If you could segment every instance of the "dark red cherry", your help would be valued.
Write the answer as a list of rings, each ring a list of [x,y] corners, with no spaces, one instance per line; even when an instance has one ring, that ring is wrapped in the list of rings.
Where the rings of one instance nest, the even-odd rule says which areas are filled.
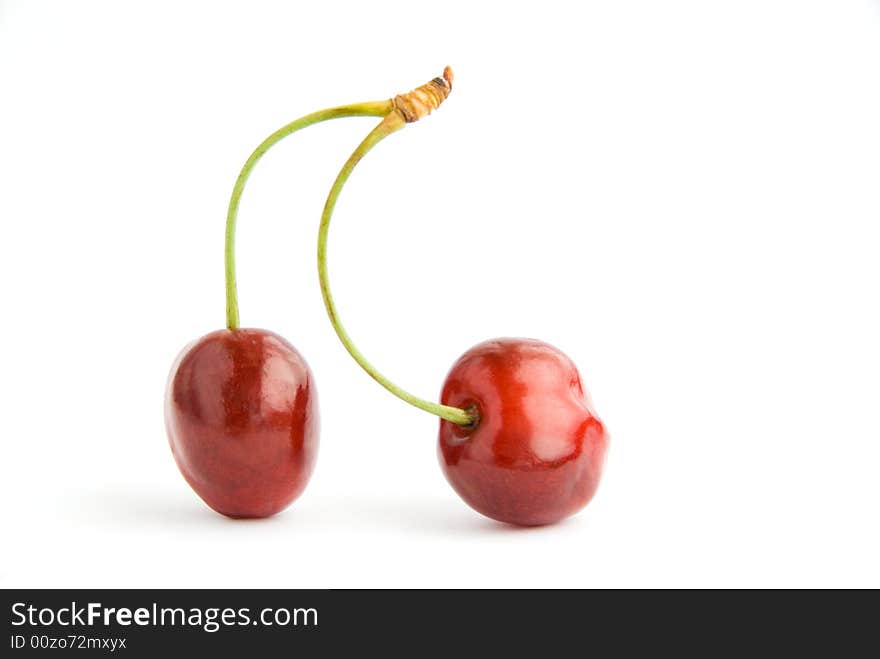
[[[575,365],[565,354],[548,344],[534,340],[505,338],[484,342],[467,351],[454,365],[446,378],[441,399],[442,404],[475,410],[478,420],[469,428],[441,419],[439,435],[439,456],[444,473],[456,492],[474,509],[495,520],[525,526],[548,524],[564,518],[583,508],[593,496],[599,483],[608,441],[604,426],[597,416]]]
[[[283,510],[303,492],[313,470],[318,446],[319,416],[313,376],[304,358],[285,340],[272,332],[256,329],[236,329],[212,332],[184,349],[171,369],[166,393],[165,416],[169,444],[180,471],[197,494],[215,511],[231,517],[266,517]]]

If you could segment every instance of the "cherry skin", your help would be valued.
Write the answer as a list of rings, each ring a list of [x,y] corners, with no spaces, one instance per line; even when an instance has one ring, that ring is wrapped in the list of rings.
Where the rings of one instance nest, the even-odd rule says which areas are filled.
[[[441,398],[443,404],[475,411],[477,419],[469,428],[441,419],[437,451],[445,476],[462,499],[480,513],[499,521],[522,526],[544,525],[558,521],[580,510],[591,500],[598,486],[608,442],[608,437],[573,362],[557,348],[536,340],[503,338],[484,342],[470,349],[454,364],[445,381]]]
[[[304,358],[285,340],[272,332],[258,329],[236,329],[212,332],[186,347],[174,363],[169,377],[165,403],[166,428],[172,453],[183,476],[199,496],[215,511],[233,518],[257,518],[270,516],[284,509],[302,493],[312,473],[318,448],[319,416],[313,376]]]

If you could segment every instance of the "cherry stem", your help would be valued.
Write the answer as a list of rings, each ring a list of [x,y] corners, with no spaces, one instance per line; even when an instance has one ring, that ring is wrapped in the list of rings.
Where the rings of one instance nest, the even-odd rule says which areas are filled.
[[[372,130],[351,155],[340,171],[329,193],[322,215],[318,240],[318,266],[321,291],[329,319],[341,342],[352,357],[370,376],[391,393],[413,406],[457,424],[465,426],[471,425],[476,419],[467,411],[459,408],[431,402],[415,396],[396,385],[380,373],[364,356],[355,345],[342,324],[332,296],[328,279],[327,258],[327,242],[329,225],[338,196],[356,165],[371,149],[383,139],[406,125],[406,120],[397,109],[389,114]]]
[[[239,328],[239,314],[235,265],[235,231],[240,200],[246,183],[255,165],[270,148],[289,135],[303,128],[328,120],[347,117],[367,116],[384,117],[392,111],[392,100],[384,100],[346,105],[327,109],[309,114],[287,124],[270,135],[254,150],[243,166],[235,183],[230,200],[227,214],[225,238],[225,268],[227,329],[233,330]]]

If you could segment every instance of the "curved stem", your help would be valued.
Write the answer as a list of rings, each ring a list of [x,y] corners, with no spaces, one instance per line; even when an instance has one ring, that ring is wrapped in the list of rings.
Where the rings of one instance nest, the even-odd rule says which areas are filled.
[[[372,116],[383,117],[393,110],[392,100],[347,105],[327,109],[312,113],[291,122],[274,132],[259,145],[248,158],[241,170],[234,186],[230,200],[227,214],[225,240],[226,313],[228,329],[235,329],[239,328],[239,316],[236,281],[234,248],[236,223],[240,199],[246,183],[255,165],[269,149],[284,138],[297,131],[308,126],[331,119],[360,116]]]
[[[341,322],[329,286],[327,266],[327,241],[329,225],[337,199],[343,187],[357,163],[377,144],[384,138],[402,128],[406,122],[401,114],[396,111],[387,115],[379,125],[374,128],[351,155],[339,173],[328,196],[321,219],[318,242],[318,264],[321,292],[329,318],[338,337],[354,360],[377,382],[397,397],[418,408],[460,425],[471,425],[475,418],[466,410],[427,401],[413,395],[393,383],[380,373],[363,355],[354,344]]]

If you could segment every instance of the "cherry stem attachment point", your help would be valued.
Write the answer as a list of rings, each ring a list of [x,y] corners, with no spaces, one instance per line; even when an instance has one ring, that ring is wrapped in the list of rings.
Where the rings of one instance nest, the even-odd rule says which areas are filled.
[[[327,262],[327,239],[331,219],[339,194],[358,162],[377,144],[387,136],[401,129],[409,122],[414,121],[437,107],[451,88],[451,71],[447,68],[443,78],[438,78],[410,93],[414,95],[432,85],[441,91],[445,80],[445,94],[438,100],[428,98],[428,107],[423,113],[422,108],[412,106],[418,115],[411,119],[399,104],[400,96],[395,98],[395,109],[389,114],[372,130],[351,155],[340,171],[329,193],[322,215],[318,239],[318,267],[321,292],[329,319],[340,340],[353,359],[375,380],[387,390],[402,400],[420,409],[462,426],[472,425],[478,419],[469,411],[424,400],[402,389],[383,375],[369,362],[355,345],[342,324],[329,286]],[[420,95],[415,99],[417,103],[426,100]]]

